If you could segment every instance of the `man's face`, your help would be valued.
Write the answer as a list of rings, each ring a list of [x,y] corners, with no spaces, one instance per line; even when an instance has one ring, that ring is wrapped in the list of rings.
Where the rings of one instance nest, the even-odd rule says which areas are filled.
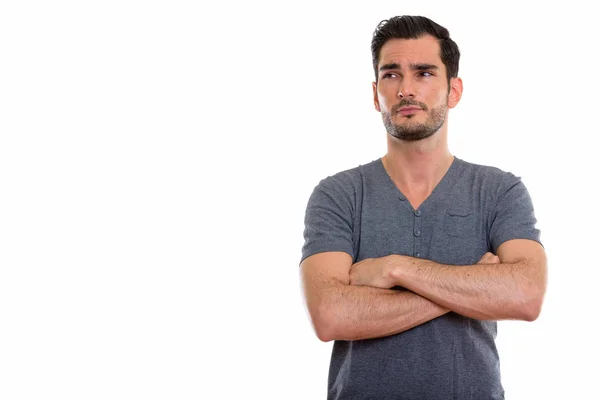
[[[387,41],[381,49],[378,68],[378,82],[373,84],[375,105],[376,109],[381,112],[384,124],[389,134],[398,139],[409,141],[421,140],[433,135],[443,126],[448,109],[456,106],[454,102],[449,102],[449,93],[445,67],[441,60],[440,53],[440,46],[437,40],[431,36],[425,36],[418,39],[392,39]]]

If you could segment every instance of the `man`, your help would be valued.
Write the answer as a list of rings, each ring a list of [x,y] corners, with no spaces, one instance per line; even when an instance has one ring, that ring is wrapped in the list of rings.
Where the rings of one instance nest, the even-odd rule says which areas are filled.
[[[307,307],[317,335],[323,341],[334,341],[328,383],[328,399],[469,399],[480,400],[504,398],[498,354],[495,345],[496,321],[506,319],[534,321],[540,313],[546,286],[546,259],[529,194],[519,177],[496,168],[472,164],[451,155],[447,146],[448,111],[459,103],[463,88],[462,81],[458,76],[459,50],[446,29],[424,17],[402,16],[383,21],[376,29],[372,42],[373,62],[376,80],[373,84],[374,106],[381,114],[387,133],[387,154],[382,158],[323,179],[314,189],[307,206],[301,264],[301,274]]]

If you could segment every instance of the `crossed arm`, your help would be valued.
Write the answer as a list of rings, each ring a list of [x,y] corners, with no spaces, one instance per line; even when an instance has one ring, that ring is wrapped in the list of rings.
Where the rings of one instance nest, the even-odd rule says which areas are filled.
[[[546,256],[540,243],[522,238],[504,242],[498,249],[498,257],[487,252],[477,264],[469,266],[454,266],[438,264],[432,261],[397,255],[364,260],[352,266],[349,254],[338,252],[329,252],[316,254],[304,260],[301,266],[302,280],[307,307],[318,337],[323,341],[336,340],[355,340],[386,336],[404,331],[438,317],[450,311],[472,318],[498,320],[502,319],[535,320],[540,312],[546,288]],[[389,290],[394,286],[401,286],[409,290],[403,291]]]

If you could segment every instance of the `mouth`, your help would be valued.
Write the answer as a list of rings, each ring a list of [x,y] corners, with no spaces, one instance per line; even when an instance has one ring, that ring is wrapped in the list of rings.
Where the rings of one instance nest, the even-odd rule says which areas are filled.
[[[402,115],[407,115],[414,114],[419,111],[422,111],[422,109],[418,107],[415,107],[412,106],[408,107],[403,107],[398,110],[398,113]]]

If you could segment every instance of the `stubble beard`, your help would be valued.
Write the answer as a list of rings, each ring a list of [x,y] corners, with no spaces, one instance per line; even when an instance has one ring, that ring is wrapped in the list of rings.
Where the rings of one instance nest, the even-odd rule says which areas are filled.
[[[409,121],[416,116],[412,115],[407,116],[407,121],[402,125],[394,124],[391,114],[395,114],[400,107],[405,105],[401,103],[393,108],[391,112],[382,112],[382,117],[384,125],[387,131],[391,136],[400,140],[409,141],[414,141],[426,139],[434,134],[441,128],[444,123],[447,110],[447,106],[443,104],[438,107],[432,108],[426,121],[422,123]],[[423,105],[420,106],[427,112],[427,108]]]

